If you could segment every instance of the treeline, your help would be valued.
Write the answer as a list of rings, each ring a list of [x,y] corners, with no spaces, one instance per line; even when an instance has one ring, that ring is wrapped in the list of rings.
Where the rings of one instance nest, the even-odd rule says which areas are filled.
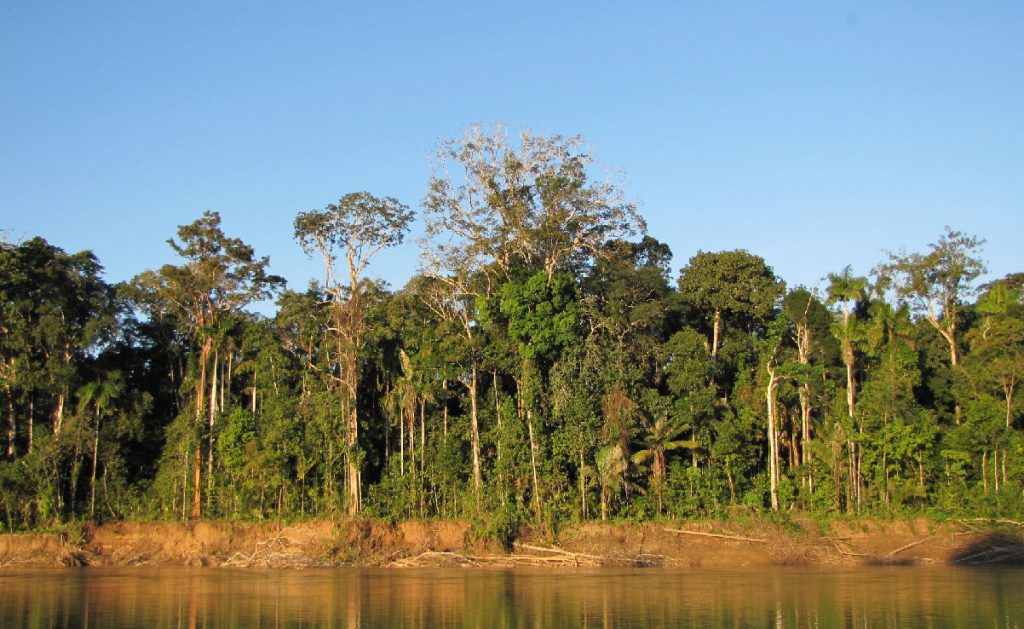
[[[292,291],[245,242],[224,235],[217,213],[208,212],[167,241],[181,260],[115,286],[103,282],[100,264],[90,252],[69,254],[39,238],[0,245],[0,410],[4,430],[0,466],[0,518],[8,531],[70,520],[303,517],[345,513],[390,518],[469,517],[501,535],[528,521],[548,524],[583,519],[717,516],[736,508],[842,514],[917,512],[1011,516],[1024,514],[1024,453],[1017,388],[1024,371],[1024,273],[977,287],[984,270],[978,239],[948,229],[926,252],[892,254],[865,277],[834,269],[817,289],[787,287],[762,258],[742,250],[698,253],[674,270],[668,246],[647,235],[643,219],[615,183],[593,178],[594,165],[578,139],[474,131],[439,146],[422,211],[428,233],[420,245],[420,271],[399,291],[367,277],[375,253],[403,242],[414,214],[397,200],[358,192],[295,218],[295,240],[323,271],[323,281]],[[249,303],[276,297],[273,318],[245,311]]]

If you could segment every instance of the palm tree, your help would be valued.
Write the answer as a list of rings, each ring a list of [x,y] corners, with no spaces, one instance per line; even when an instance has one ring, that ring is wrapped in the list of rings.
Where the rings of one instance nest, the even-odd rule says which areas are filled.
[[[85,384],[79,391],[79,413],[85,412],[91,405],[95,421],[95,427],[90,485],[90,519],[94,519],[95,497],[95,486],[101,425],[103,417],[110,414],[114,401],[121,396],[124,386],[122,375],[118,370],[105,375],[106,377]]]
[[[693,449],[697,447],[697,441],[693,439],[680,439],[683,433],[691,428],[689,424],[679,419],[670,419],[667,413],[652,422],[647,416],[641,416],[641,422],[646,432],[641,440],[644,448],[633,454],[632,462],[637,465],[650,464],[651,484],[657,494],[659,515],[663,511],[662,496],[663,482],[667,475],[667,453],[673,451],[681,449]]]
[[[841,274],[831,273],[827,276],[829,283],[827,290],[827,305],[841,304],[841,318],[832,327],[833,334],[840,343],[842,359],[846,368],[847,382],[847,406],[851,429],[854,423],[856,390],[855,375],[856,358],[854,345],[860,333],[855,311],[858,305],[866,299],[867,278],[852,276],[851,266],[846,266]],[[850,434],[849,447],[849,464],[851,487],[858,504],[860,497],[859,468],[855,442]]]

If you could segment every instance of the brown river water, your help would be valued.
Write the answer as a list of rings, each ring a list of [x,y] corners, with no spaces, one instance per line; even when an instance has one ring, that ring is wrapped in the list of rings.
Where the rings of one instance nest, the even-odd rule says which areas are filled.
[[[1024,568],[875,567],[842,569],[781,568],[739,571],[648,569],[542,570],[431,569],[363,569],[246,570],[218,568],[96,568],[0,570],[0,628],[96,627],[188,628],[195,627],[394,627],[398,628],[465,627],[495,628],[602,627],[802,627],[1024,628]]]

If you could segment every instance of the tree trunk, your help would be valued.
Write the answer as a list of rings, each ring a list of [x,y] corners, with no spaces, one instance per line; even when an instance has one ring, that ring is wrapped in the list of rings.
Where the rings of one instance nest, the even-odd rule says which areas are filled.
[[[425,454],[426,450],[425,441],[425,414],[426,400],[421,399],[419,403],[420,442],[420,471],[421,477],[425,475]]]
[[[813,481],[811,473],[811,448],[809,447],[811,438],[811,399],[809,382],[804,381],[799,389],[799,397],[801,424],[800,429],[800,449],[797,462],[803,466],[802,484],[809,492],[813,492]],[[799,363],[804,366],[809,366],[812,341],[812,333],[809,323],[799,323],[796,328],[797,332],[797,346]],[[812,303],[808,300],[808,309]]]
[[[211,508],[214,484],[213,482],[214,476],[213,472],[214,458],[214,433],[215,419],[218,408],[218,362],[219,352],[214,350],[212,364],[212,379],[209,398],[210,400],[208,421],[207,484],[206,509],[208,513]]]
[[[187,522],[188,506],[188,455],[184,451],[182,454],[181,466],[182,472],[182,506],[181,510],[182,518],[182,522]]]
[[[987,450],[983,450],[982,464],[981,465],[983,476],[983,485],[984,493],[988,493],[987,465],[987,457],[988,453]]]
[[[811,436],[811,412],[809,384],[804,383],[800,391],[801,423],[801,463],[804,468],[804,474],[809,492],[813,493],[814,486],[812,468],[812,450],[810,446]]]
[[[1000,481],[998,464],[999,460],[999,450],[994,448],[993,455],[993,471],[994,487],[995,493],[999,494],[1000,488]]]
[[[416,479],[417,463],[417,454],[415,446],[415,401],[412,406],[406,409],[408,424],[408,437],[407,435],[408,444],[410,475]]]
[[[1012,422],[1012,406],[1017,383],[1015,379],[1012,379],[1003,385],[1004,395],[1006,402],[1006,428],[1010,430]]]
[[[8,397],[8,426],[7,437],[6,454],[8,459],[13,460],[15,453],[16,419],[15,409],[13,403],[13,396],[9,394]]]
[[[850,419],[850,429],[854,430],[855,420],[855,404],[856,386],[854,372],[854,357],[852,347],[846,346],[844,350],[844,362],[846,369],[847,399],[848,415]],[[851,438],[848,442],[850,461],[849,469],[850,473],[849,483],[850,487],[850,506],[855,504],[859,507],[860,502],[858,458],[857,443]],[[849,315],[846,314],[846,325],[848,330]]]
[[[98,455],[98,446],[100,437],[101,419],[99,412],[97,410],[96,421],[96,431],[95,431],[90,484],[90,520],[94,520],[95,500],[95,491]]]
[[[356,450],[358,446],[358,421],[354,400],[349,415],[349,439],[348,444],[349,448],[348,465],[348,485],[349,499],[348,512],[351,517],[358,514],[361,508],[361,479],[360,466],[356,459]]]
[[[768,418],[769,466],[770,478],[770,492],[771,508],[774,512],[779,510],[778,490],[779,478],[778,445],[775,394],[778,384],[775,368],[769,365],[768,370],[769,380],[766,392],[766,399]]]
[[[586,490],[586,483],[584,451],[582,447],[579,450],[579,479],[581,502],[581,520],[586,521],[588,517],[587,509]]]
[[[69,390],[67,384],[64,384],[60,395],[55,422],[58,427],[62,424],[63,418],[63,413],[65,400],[69,397]],[[63,364],[66,370],[70,368],[72,356],[70,343],[66,337],[62,356]],[[62,324],[67,325],[63,311],[61,310],[61,318]]]
[[[497,464],[498,476],[498,481],[500,488],[501,503],[503,507],[506,503],[505,479],[502,470],[502,446],[504,438],[502,433],[503,425],[500,403],[498,374],[497,370],[492,370],[492,383],[494,391],[496,425],[498,429],[498,437],[495,441],[495,452]]]
[[[448,435],[448,420],[447,385],[448,379],[442,379],[442,393],[441,397],[443,426],[443,434],[446,439]]]
[[[889,472],[887,462],[887,452],[883,452],[882,458],[883,476],[884,481],[883,486],[883,504],[890,506],[889,476]]]
[[[470,400],[472,440],[472,457],[474,493],[479,497],[482,481],[480,449],[481,448],[478,415],[478,373],[475,363],[471,368],[469,392]]]
[[[713,335],[711,353],[713,364],[717,362],[717,358],[719,353],[719,349],[721,329],[721,309],[716,309],[714,313],[713,324]]]
[[[854,365],[852,361],[846,362],[847,386],[847,397],[848,415],[851,420],[851,425],[855,415],[855,390]]]
[[[863,456],[863,452],[858,443],[856,444],[856,457],[855,461],[856,465],[856,496],[858,512],[861,506],[863,495],[864,481],[862,472]]]
[[[256,416],[257,406],[257,387],[255,381],[255,372],[254,370],[253,385],[251,391],[251,415],[254,420]]]
[[[221,380],[221,388],[220,411],[223,416],[227,411],[227,405],[230,401],[230,390],[232,374],[233,358],[233,352],[229,351],[227,354],[227,363],[225,376]]]
[[[532,471],[534,500],[536,511],[537,521],[540,522],[542,515],[542,506],[540,494],[540,489],[537,459],[539,457],[537,443],[535,437],[532,419],[532,412],[527,409],[526,416],[528,430]]]
[[[66,388],[64,388],[58,396],[54,414],[54,423],[53,432],[55,436],[59,436],[62,429],[64,408],[67,394]]]
[[[212,343],[208,340],[204,340],[200,353],[200,377],[196,387],[195,423],[201,426],[205,408],[205,399],[207,364]],[[201,440],[197,439],[195,447],[194,460],[194,480],[192,514],[192,518],[200,518],[202,513],[201,496],[201,469],[202,463]]]

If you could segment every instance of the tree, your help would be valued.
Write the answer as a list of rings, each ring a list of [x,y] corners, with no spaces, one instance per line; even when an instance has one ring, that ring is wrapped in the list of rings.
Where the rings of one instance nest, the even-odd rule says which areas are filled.
[[[442,322],[454,329],[454,336],[459,339],[460,358],[465,367],[457,372],[456,377],[466,388],[469,395],[473,489],[478,498],[482,485],[482,466],[479,412],[479,376],[482,353],[477,302],[479,298],[486,297],[486,289],[480,286],[479,276],[467,276],[464,269],[447,274],[435,267],[418,282],[416,288],[419,296],[430,311]]]
[[[505,325],[508,335],[516,344],[520,360],[520,367],[517,381],[520,403],[520,412],[527,425],[533,481],[533,495],[537,518],[541,518],[543,508],[539,472],[541,452],[541,438],[537,420],[543,410],[541,402],[544,391],[545,376],[563,348],[577,338],[576,331],[579,309],[574,282],[569,274],[559,273],[548,284],[544,272],[538,272],[528,277],[503,283],[496,296],[496,318],[500,317]]]
[[[639,243],[617,240],[606,243],[582,286],[583,291],[582,306],[591,334],[606,337],[614,349],[612,358],[622,378],[629,378],[626,372],[634,372],[631,379],[650,378],[650,373],[639,374],[629,363],[640,365],[657,362],[654,358],[659,345],[664,339],[669,308],[668,264],[671,258],[671,252],[668,246],[646,235]]]
[[[791,371],[785,363],[783,345],[786,334],[785,321],[781,318],[772,321],[767,337],[761,343],[762,360],[767,379],[765,385],[765,396],[767,420],[768,459],[770,496],[770,506],[773,511],[778,511],[780,507],[779,494],[781,471],[779,430],[780,422],[778,403],[778,391],[781,384],[786,380],[791,378]]]
[[[662,487],[668,471],[667,460],[667,453],[684,448],[693,449],[698,445],[696,439],[682,439],[683,433],[692,430],[692,426],[680,417],[671,417],[666,409],[653,420],[646,414],[640,414],[640,422],[644,429],[644,433],[641,439],[642,448],[636,451],[632,456],[632,461],[637,464],[649,464],[651,472],[651,484],[657,494],[659,514],[663,510],[662,497]]]
[[[764,260],[743,250],[733,250],[714,253],[700,251],[690,259],[687,265],[681,269],[678,286],[681,298],[702,312],[710,315],[712,326],[711,351],[712,359],[717,360],[721,343],[723,326],[729,321],[751,324],[765,320],[770,317],[785,287]]]
[[[359,421],[358,398],[360,367],[359,362],[364,343],[363,307],[364,273],[371,259],[381,250],[401,243],[415,215],[407,207],[392,197],[378,198],[366,192],[345,194],[336,204],[330,204],[323,209],[299,213],[294,222],[294,235],[307,255],[320,254],[325,268],[324,289],[332,302],[331,327],[335,340],[336,382],[339,386],[346,420],[346,485],[348,493],[348,511],[353,516],[360,511],[362,499],[362,454],[359,449]],[[337,267],[337,254],[345,259],[343,269]]]
[[[95,515],[95,490],[97,466],[102,419],[111,412],[111,408],[118,397],[122,395],[124,388],[123,378],[120,373],[115,371],[104,378],[86,383],[79,392],[79,411],[82,412],[91,406],[95,422],[90,483],[90,504],[89,516],[92,520]]]
[[[811,292],[799,286],[787,294],[783,301],[782,312],[792,325],[792,335],[795,342],[799,367],[794,370],[794,379],[797,385],[800,408],[801,428],[799,446],[800,461],[804,468],[804,476],[803,481],[809,491],[813,492],[813,478],[811,474],[812,454],[812,387],[822,381],[823,371],[820,366],[812,366],[812,357],[820,353],[822,331],[827,335],[829,318],[829,313]],[[794,439],[793,448],[797,447]]]
[[[139,302],[140,306],[175,312],[180,318],[197,348],[199,376],[195,381],[195,425],[201,426],[207,403],[206,391],[208,367],[217,332],[227,319],[253,301],[267,299],[285,283],[282,278],[267,273],[269,257],[257,258],[252,247],[239,239],[227,237],[221,229],[221,219],[218,212],[206,211],[200,219],[178,228],[177,232],[180,242],[172,238],[167,241],[173,251],[184,260],[181,265],[166,265],[155,271],[147,271],[133,279],[138,294],[149,296]],[[195,451],[192,517],[201,517],[201,441],[197,441]],[[213,446],[212,435],[214,418],[212,396],[208,424],[208,469],[212,469]]]
[[[77,366],[82,363],[87,352],[98,349],[103,342],[110,339],[116,326],[117,305],[113,288],[101,280],[102,267],[92,253],[87,251],[69,254],[38,237],[16,245],[0,244],[0,385],[8,394],[9,428],[8,455],[13,456],[15,451],[14,396],[31,397],[27,392],[36,391],[45,398],[51,415],[53,435],[60,436],[66,407],[77,377]],[[30,417],[27,423],[29,450],[32,442],[32,422]]]
[[[985,263],[978,257],[984,240],[947,228],[927,253],[908,253],[890,254],[890,261],[879,266],[877,270],[884,286],[891,285],[899,299],[907,301],[915,313],[924,317],[948,343],[951,366],[955,368],[961,363],[957,337],[964,300],[975,293],[973,282],[986,271]]]
[[[427,232],[422,254],[426,274],[440,280],[428,297],[440,318],[459,322],[468,352],[467,378],[473,436],[474,488],[480,487],[479,428],[476,405],[479,352],[473,349],[480,334],[475,303],[492,299],[499,284],[541,270],[548,288],[556,283],[559,271],[574,271],[601,254],[605,241],[644,232],[646,228],[633,203],[625,200],[617,183],[592,179],[593,158],[585,152],[581,137],[535,136],[525,131],[512,141],[502,127],[489,133],[475,126],[462,137],[448,140],[438,146],[429,192],[424,202]],[[539,512],[539,495],[535,495]]]
[[[1005,280],[990,285],[984,295],[978,300],[977,310],[985,317],[979,326],[968,333],[971,351],[966,363],[969,378],[985,391],[999,391],[1005,402],[1006,429],[1011,427],[1015,409],[1015,396],[1020,383],[1024,378],[1024,308],[1021,303],[1021,291]]]
[[[846,266],[841,274],[831,273],[827,276],[828,283],[826,303],[830,306],[841,304],[841,317],[832,325],[832,333],[839,342],[842,361],[846,372],[846,401],[850,433],[855,423],[856,388],[856,358],[855,345],[858,341],[861,333],[856,314],[859,307],[866,299],[867,278],[853,276],[851,267]],[[857,464],[858,460],[855,441],[851,433],[847,441],[849,461],[849,474],[851,490],[859,505],[860,495],[860,478]]]
[[[493,269],[508,278],[516,265],[542,269],[549,284],[558,270],[571,269],[597,254],[605,241],[644,232],[646,225],[633,203],[625,200],[617,183],[592,180],[589,170],[595,159],[585,152],[582,138],[520,134],[516,142],[510,142],[505,130],[499,127],[489,134],[474,126],[464,137],[443,141],[438,148],[425,207],[429,245],[425,255],[447,269],[482,269],[493,263]]]

